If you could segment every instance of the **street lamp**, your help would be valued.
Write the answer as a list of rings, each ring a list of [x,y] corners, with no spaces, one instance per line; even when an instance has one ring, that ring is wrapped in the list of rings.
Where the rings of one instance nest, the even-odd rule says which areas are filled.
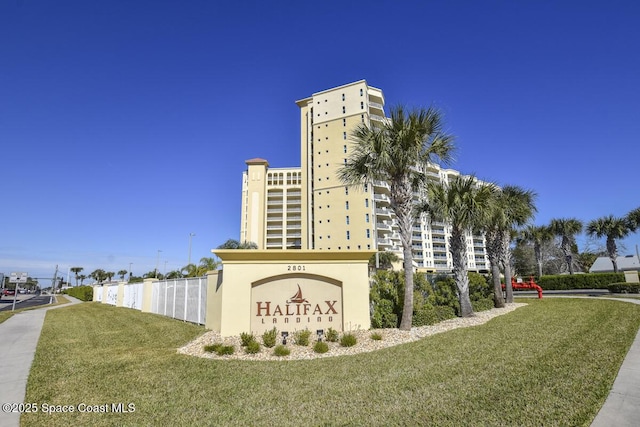
[[[129,265],[129,280],[131,280],[132,274],[132,264],[134,264],[130,262]]]
[[[191,263],[191,255],[192,241],[192,237],[196,235],[195,233],[190,233],[189,236],[189,245],[188,260],[188,264],[186,265],[190,265]]]
[[[160,254],[162,251],[163,250],[158,250],[157,253],[157,259],[155,271],[155,276],[156,280],[158,278],[158,274],[159,262]]]

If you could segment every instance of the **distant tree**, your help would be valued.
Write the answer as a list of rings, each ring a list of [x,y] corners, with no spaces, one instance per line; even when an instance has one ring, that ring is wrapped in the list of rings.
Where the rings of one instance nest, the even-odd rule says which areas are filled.
[[[543,255],[542,250],[545,243],[553,240],[553,234],[548,226],[537,226],[530,224],[521,230],[519,240],[532,244],[534,252],[536,264],[537,264],[538,277],[541,277],[543,273]]]
[[[70,270],[72,272],[75,274],[75,278],[76,286],[78,286],[79,273],[83,271],[85,269],[82,267],[71,267]]]
[[[606,237],[606,247],[607,253],[613,265],[614,274],[618,272],[617,258],[618,254],[616,240],[625,238],[631,231],[629,219],[624,218],[620,218],[611,215],[599,218],[591,221],[587,224],[586,231],[588,235],[597,237],[598,238]]]
[[[183,276],[183,275],[180,271],[176,270],[175,270],[168,272],[165,276],[166,279],[175,279],[182,278]]]
[[[496,187],[488,184],[481,184],[472,176],[464,177],[458,176],[446,184],[430,181],[428,185],[428,201],[419,207],[420,211],[428,214],[433,221],[447,222],[451,228],[451,234],[449,238],[449,246],[453,261],[453,267],[455,282],[457,287],[461,313],[461,317],[468,317],[474,315],[469,292],[469,284],[466,233],[483,228],[487,223],[492,211],[492,204],[495,199]]]
[[[79,275],[78,277],[80,280],[80,286],[84,285],[83,284],[83,281],[88,278],[87,277],[86,275]]]
[[[560,218],[556,219],[552,219],[550,223],[550,228],[553,233],[561,238],[560,248],[562,249],[568,269],[569,274],[574,274],[575,258],[574,254],[577,253],[577,246],[575,240],[575,235],[581,233],[583,228],[583,224],[580,220],[573,218]]]
[[[115,276],[115,273],[110,271],[108,272],[106,272],[105,275],[109,282],[111,282],[113,277]]]
[[[200,259],[200,266],[203,270],[203,274],[207,272],[208,271],[212,271],[218,269],[219,265],[219,263],[215,258],[211,257],[204,257]],[[257,249],[257,244],[256,247]]]
[[[192,263],[183,267],[180,272],[183,276],[184,277],[197,277],[198,273],[198,266]]]
[[[124,277],[128,272],[129,271],[122,269],[124,270],[119,270],[117,274],[120,276],[121,281],[124,281]]]
[[[238,240],[232,239],[228,239],[226,242],[218,246],[217,249],[259,249],[256,243],[248,241],[239,242]]]
[[[103,269],[96,269],[88,276],[94,279],[98,284],[102,284],[103,281],[107,278],[106,273]]]

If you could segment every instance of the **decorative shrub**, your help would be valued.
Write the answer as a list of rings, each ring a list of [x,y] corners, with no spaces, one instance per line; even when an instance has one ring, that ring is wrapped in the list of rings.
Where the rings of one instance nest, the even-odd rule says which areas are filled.
[[[253,333],[244,333],[244,332],[240,334],[241,341],[242,343],[241,345],[245,347],[249,345],[250,343],[255,341],[255,337],[254,337]]]
[[[340,342],[341,346],[345,347],[349,347],[353,346],[357,343],[357,339],[356,336],[350,333],[346,333],[341,337]]]
[[[83,301],[93,301],[93,286],[77,286],[64,290],[63,293],[79,299]]]
[[[311,331],[307,329],[303,329],[305,330],[299,330],[294,333],[294,335],[293,340],[296,345],[304,346],[308,346],[310,341]]]
[[[542,276],[535,282],[545,290],[559,290],[582,289],[607,289],[609,284],[624,283],[624,273],[587,273],[583,274],[563,275],[552,275]]]
[[[261,348],[261,347],[260,343],[254,340],[253,340],[246,345],[245,352],[249,354],[256,354],[260,352]]]
[[[337,342],[339,339],[339,335],[338,331],[337,331],[331,327],[329,327],[326,332],[326,334],[325,336],[327,341],[332,342]]]
[[[473,300],[471,301],[472,307],[474,312],[484,311],[493,309],[494,307],[494,302],[492,298],[481,298],[483,299]]]
[[[319,353],[324,353],[328,352],[329,348],[328,344],[325,342],[319,341],[315,343],[313,347],[314,352]]]
[[[271,348],[275,346],[276,344],[278,330],[275,327],[269,331],[265,331],[262,336],[263,344],[267,347]]]
[[[371,334],[370,337],[372,340],[382,340],[383,338],[381,334],[377,332],[375,332]]]
[[[226,345],[220,345],[216,351],[216,353],[220,356],[227,355],[231,355],[233,354],[235,350],[234,346]]]
[[[278,356],[279,357],[288,356],[290,353],[290,349],[283,345],[277,345],[274,349],[274,355]]]
[[[215,343],[213,344],[204,346],[204,351],[210,353],[217,352],[219,348],[224,344],[221,343]]]
[[[613,293],[640,293],[640,283],[629,283],[623,282],[625,283],[613,283],[608,286],[608,290]]]

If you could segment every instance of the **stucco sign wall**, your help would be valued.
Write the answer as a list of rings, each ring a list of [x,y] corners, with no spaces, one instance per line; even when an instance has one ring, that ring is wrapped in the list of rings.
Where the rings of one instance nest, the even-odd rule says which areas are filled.
[[[300,329],[325,330],[331,327],[339,331],[370,328],[368,260],[374,252],[368,251],[339,252],[307,250],[213,250],[222,261],[222,271],[210,276],[207,306],[206,327],[219,332],[224,336],[238,335],[243,332],[251,332],[258,335],[275,327],[280,331],[293,332]]]

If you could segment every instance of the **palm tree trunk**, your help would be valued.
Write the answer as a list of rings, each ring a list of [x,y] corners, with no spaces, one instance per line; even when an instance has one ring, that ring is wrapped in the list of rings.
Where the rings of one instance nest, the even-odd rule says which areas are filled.
[[[491,267],[492,278],[494,290],[494,307],[499,308],[504,307],[505,303],[504,302],[503,293],[501,284],[499,262],[501,250],[501,243],[498,238],[497,240],[494,232],[487,232],[486,235],[487,249],[487,253]]]
[[[413,306],[413,293],[414,289],[413,280],[413,258],[412,253],[411,240],[413,221],[413,205],[412,203],[413,193],[411,185],[407,178],[406,182],[402,182],[391,186],[391,203],[396,214],[403,251],[403,263],[405,278],[405,289],[403,309],[400,327],[401,330],[410,330],[412,326]]]
[[[541,245],[537,243],[534,243],[534,250],[536,261],[538,268],[538,278],[542,277],[543,268],[543,264],[542,255]]]
[[[469,281],[467,267],[467,256],[464,232],[453,228],[450,240],[450,250],[452,255],[455,280],[458,290],[458,294],[461,312],[460,313],[461,317],[472,317],[474,314],[469,294]]]
[[[617,249],[614,238],[607,237],[606,246],[608,254],[613,266],[614,273],[618,273],[617,258]]]
[[[511,281],[512,277],[510,261],[510,252],[509,248],[510,240],[509,231],[505,231],[503,237],[502,241],[503,247],[503,253],[504,269],[505,283],[506,303],[513,303],[513,289]]]

